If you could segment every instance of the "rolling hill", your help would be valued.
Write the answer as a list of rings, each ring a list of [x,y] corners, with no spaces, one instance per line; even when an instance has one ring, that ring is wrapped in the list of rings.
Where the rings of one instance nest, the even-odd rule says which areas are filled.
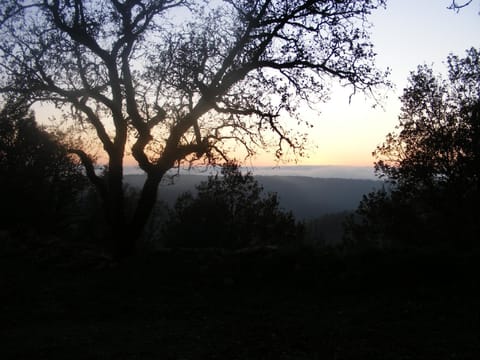
[[[363,195],[382,186],[381,182],[373,180],[329,178],[317,178],[302,176],[255,176],[266,192],[274,192],[278,194],[281,207],[286,210],[290,210],[297,218],[306,220],[320,217],[326,214],[355,209]],[[158,198],[171,206],[180,194],[186,191],[195,191],[195,186],[200,182],[206,180],[206,176],[198,175],[182,175],[160,185]],[[125,182],[135,188],[140,188],[145,178],[145,175],[125,175]]]

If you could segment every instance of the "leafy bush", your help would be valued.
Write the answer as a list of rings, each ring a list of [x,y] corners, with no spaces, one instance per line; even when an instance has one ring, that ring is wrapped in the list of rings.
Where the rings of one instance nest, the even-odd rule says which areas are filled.
[[[236,164],[228,163],[222,167],[222,175],[210,176],[207,181],[200,183],[197,187],[197,195],[188,192],[180,196],[175,205],[170,218],[166,225],[164,234],[167,246],[190,247],[198,248],[213,247],[233,249],[255,246],[292,244],[298,239],[303,229],[302,225],[297,224],[292,214],[280,209],[277,195],[272,193],[264,195],[263,189],[250,173],[243,175]]]

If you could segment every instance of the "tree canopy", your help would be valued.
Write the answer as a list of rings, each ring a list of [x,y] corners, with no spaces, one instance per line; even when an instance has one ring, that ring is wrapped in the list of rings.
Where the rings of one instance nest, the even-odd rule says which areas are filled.
[[[480,55],[478,49],[472,48],[468,50],[465,59],[452,55],[447,58],[448,72],[448,79],[444,80],[439,76],[434,75],[433,70],[425,65],[418,67],[417,71],[411,74],[410,82],[401,99],[403,105],[396,132],[388,134],[385,142],[376,149],[374,155],[377,159],[375,167],[378,176],[383,177],[399,187],[413,186],[423,188],[431,186],[454,184],[460,182],[475,184],[479,181],[480,157]]]
[[[68,156],[66,147],[60,143],[60,139],[47,132],[36,124],[33,114],[22,104],[8,101],[0,111],[0,196],[2,200],[2,215],[0,219],[0,228],[15,231],[24,231],[28,229],[44,232],[51,232],[58,231],[64,223],[78,195],[88,184],[79,163]]]
[[[432,69],[424,65],[411,74],[409,85],[401,98],[403,104],[396,132],[388,134],[385,142],[377,148],[374,154],[376,158],[375,168],[377,175],[387,181],[389,190],[371,194],[364,199],[357,212],[361,225],[351,228],[358,238],[366,237],[375,242],[404,244],[408,242],[427,243],[440,246],[442,242],[471,248],[478,240],[480,219],[478,209],[480,202],[480,51],[472,47],[466,51],[465,57],[450,55],[447,59],[448,75],[446,79],[434,74]],[[403,233],[409,236],[395,236]]]
[[[217,248],[236,249],[256,246],[275,245],[290,245],[298,241],[302,231],[302,226],[296,222],[291,212],[284,211],[280,208],[277,195],[273,193],[263,194],[263,188],[251,173],[242,174],[239,167],[236,163],[231,162],[223,165],[221,175],[209,176],[208,180],[200,183],[196,188],[196,195],[188,192],[180,196],[176,203],[170,219],[165,226],[166,241],[168,246],[197,248],[212,247]]]
[[[302,155],[305,136],[304,130],[294,130],[298,122],[308,128],[312,124],[298,114],[300,107],[326,99],[331,81],[338,81],[356,91],[372,92],[376,86],[385,84],[385,74],[374,67],[374,52],[368,36],[368,16],[385,0],[287,0],[236,1],[230,0],[208,2],[188,0],[104,0],[36,1],[0,0],[0,64],[1,68],[0,92],[20,95],[32,102],[47,101],[62,109],[75,124],[92,130],[108,157],[108,175],[104,180],[95,175],[90,155],[83,149],[74,149],[85,165],[90,178],[102,196],[115,238],[125,238],[119,244],[118,252],[128,252],[141,231],[155,202],[158,183],[169,169],[183,161],[227,159],[231,150],[241,145],[249,156],[258,148],[276,143],[276,156],[281,157],[288,147]],[[124,157],[128,151],[148,176],[132,219],[125,219],[122,184]]]

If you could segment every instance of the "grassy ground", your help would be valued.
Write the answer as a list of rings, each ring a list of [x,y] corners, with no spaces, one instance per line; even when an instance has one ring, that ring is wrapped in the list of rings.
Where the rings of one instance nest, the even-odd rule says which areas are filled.
[[[144,256],[119,265],[100,259],[71,261],[33,258],[24,254],[11,254],[1,259],[0,359],[323,359],[480,359],[480,265],[475,257],[373,254],[346,258],[331,255],[317,254],[305,250],[292,252],[259,251],[254,253],[232,254],[181,252],[167,252]]]

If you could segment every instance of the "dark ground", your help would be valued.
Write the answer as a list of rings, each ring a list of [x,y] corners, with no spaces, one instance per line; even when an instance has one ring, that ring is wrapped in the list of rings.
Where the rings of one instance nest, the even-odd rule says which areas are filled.
[[[321,359],[480,359],[480,256],[444,256],[374,254],[345,258],[333,255],[316,254],[308,250],[289,252],[264,250],[248,253],[222,254],[218,252],[165,252],[141,257],[118,266],[105,259],[82,255],[75,258],[30,256],[23,254],[9,254],[0,259],[1,280],[0,319],[0,359]]]

